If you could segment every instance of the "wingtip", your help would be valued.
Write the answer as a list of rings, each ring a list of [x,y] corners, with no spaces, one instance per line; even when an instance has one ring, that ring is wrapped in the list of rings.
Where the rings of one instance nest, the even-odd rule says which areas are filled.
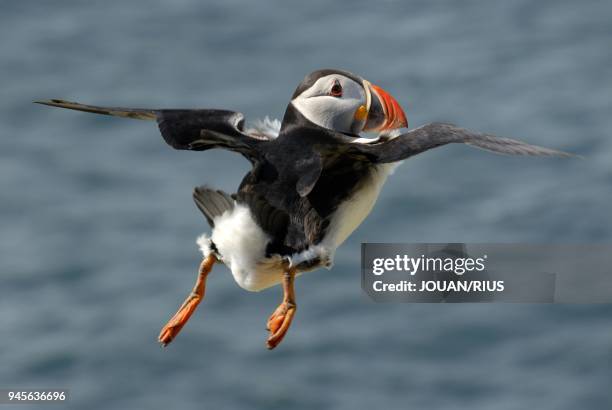
[[[550,155],[554,157],[565,158],[586,159],[581,155],[563,151],[554,150],[554,152]]]
[[[518,155],[523,155],[537,157],[563,158],[573,158],[584,159],[582,156],[575,154],[563,151],[549,149],[545,152],[525,153]]]
[[[58,99],[47,99],[45,100],[37,100],[33,101],[33,103],[38,104],[50,106],[56,106],[68,104],[70,103],[69,101]]]

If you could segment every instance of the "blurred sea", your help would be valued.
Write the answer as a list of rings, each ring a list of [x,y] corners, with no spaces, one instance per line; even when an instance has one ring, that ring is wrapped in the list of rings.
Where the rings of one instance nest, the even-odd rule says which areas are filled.
[[[289,2],[111,1],[4,1],[0,18],[0,295],[0,388],[58,387],[71,389],[70,409],[351,409],[434,408],[475,409],[612,409],[612,305],[376,305],[361,294],[359,271],[360,242],[610,242],[612,237],[612,4],[608,1],[474,1]],[[294,88],[308,72],[321,67],[346,68],[391,91],[405,108],[412,127],[439,120],[581,154],[584,160],[502,157],[463,146],[442,147],[406,161],[389,181],[373,213],[337,254],[335,269],[306,274],[297,281],[299,312],[286,341],[274,352],[265,350],[265,321],[280,299],[279,288],[251,294],[237,287],[226,269],[219,266],[209,280],[207,299],[176,341],[165,350],[156,343],[157,332],[191,289],[200,257],[193,240],[208,227],[190,199],[193,186],[208,183],[232,192],[248,168],[247,162],[227,152],[178,152],[165,146],[154,124],[58,110],[31,104],[34,99],[63,98],[92,104],[155,107],[214,107],[240,110],[250,119],[282,115]]]

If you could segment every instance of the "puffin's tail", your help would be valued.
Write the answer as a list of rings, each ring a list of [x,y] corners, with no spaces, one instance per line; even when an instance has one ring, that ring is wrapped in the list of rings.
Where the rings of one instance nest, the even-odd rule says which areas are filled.
[[[57,99],[34,101],[36,103],[51,106],[75,110],[99,114],[144,120],[156,120],[157,116],[156,110],[147,109],[112,107],[104,107],[88,105]]]
[[[227,211],[231,211],[234,207],[234,199],[228,194],[220,190],[211,189],[205,186],[195,187],[193,194],[193,198],[197,206],[206,218],[211,228],[214,228],[214,219],[222,215]]]

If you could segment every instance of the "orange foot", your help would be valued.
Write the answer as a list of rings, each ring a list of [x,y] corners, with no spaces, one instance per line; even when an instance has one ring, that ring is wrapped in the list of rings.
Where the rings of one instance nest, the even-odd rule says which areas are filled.
[[[270,334],[267,340],[267,349],[273,349],[282,341],[290,326],[296,311],[296,305],[291,302],[282,302],[269,318],[267,324],[267,329],[269,330]]]
[[[202,297],[195,293],[192,293],[185,301],[175,314],[166,324],[162,329],[159,335],[158,340],[165,348],[178,334],[187,322],[199,304],[202,299]]]
[[[192,291],[175,314],[162,329],[159,335],[158,340],[164,347],[171,343],[187,322],[203,298],[204,299],[206,279],[216,260],[215,255],[210,255],[203,260],[201,264],[197,281]]]

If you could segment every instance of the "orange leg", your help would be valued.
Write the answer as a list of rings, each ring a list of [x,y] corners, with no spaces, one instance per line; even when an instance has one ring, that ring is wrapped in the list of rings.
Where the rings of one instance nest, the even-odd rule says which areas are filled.
[[[166,347],[178,334],[189,319],[205,295],[205,287],[207,277],[217,259],[213,254],[209,254],[201,263],[197,280],[195,285],[192,291],[172,318],[166,324],[162,329],[158,338],[159,342]]]
[[[267,324],[267,329],[269,330],[270,334],[267,340],[267,345],[268,349],[273,349],[282,341],[290,326],[296,311],[295,294],[294,287],[295,273],[295,269],[288,269],[283,276],[283,290],[284,294],[283,301],[269,318]]]

